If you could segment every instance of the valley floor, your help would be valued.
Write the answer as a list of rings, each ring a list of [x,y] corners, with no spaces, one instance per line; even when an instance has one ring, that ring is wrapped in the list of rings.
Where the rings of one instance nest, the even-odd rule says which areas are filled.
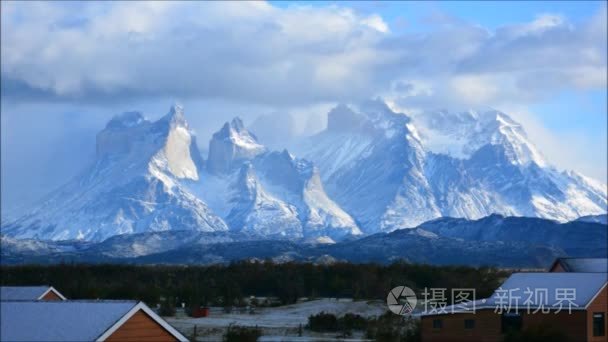
[[[174,317],[164,317],[168,322],[179,330],[186,336],[191,337],[196,325],[197,341],[221,341],[224,333],[229,325],[256,327],[261,328],[263,335],[260,341],[329,341],[333,340],[346,341],[364,341],[364,332],[353,332],[352,336],[345,339],[339,337],[340,333],[318,333],[305,329],[309,316],[322,312],[330,313],[341,316],[347,313],[354,313],[366,317],[372,317],[381,315],[387,311],[386,303],[379,301],[355,301],[343,299],[335,299],[325,298],[285,306],[256,308],[255,313],[250,313],[245,310],[240,312],[225,313],[222,308],[211,308],[209,317],[195,318],[189,317],[180,312]],[[302,336],[299,336],[299,326],[302,326]]]

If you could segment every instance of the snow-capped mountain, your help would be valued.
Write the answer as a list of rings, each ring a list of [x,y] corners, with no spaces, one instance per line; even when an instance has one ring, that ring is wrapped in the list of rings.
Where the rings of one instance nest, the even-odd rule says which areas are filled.
[[[526,165],[534,163],[541,167],[547,166],[547,163],[542,155],[529,139],[522,126],[507,115],[496,110],[488,109],[480,112],[472,110],[461,112],[451,112],[444,110],[422,113],[412,117],[418,132],[418,137],[427,150],[439,154],[443,154],[462,159],[468,159],[483,146],[489,144],[502,146],[510,162],[519,165]]]
[[[432,185],[428,183],[424,173],[425,152],[420,142],[412,131],[411,121],[407,116],[390,111],[383,102],[371,101],[362,105],[362,111],[357,112],[346,106],[341,105],[333,109],[328,115],[328,129],[310,138],[306,143],[299,147],[299,153],[319,166],[328,194],[360,223],[362,229],[367,233],[410,227],[441,215],[440,209],[432,196]]]
[[[318,165],[329,195],[358,221],[366,233],[412,227],[430,219],[445,216],[475,219],[495,213],[513,216],[539,217],[567,221],[586,215],[605,213],[607,206],[605,185],[570,171],[560,172],[549,163],[529,140],[522,126],[505,114],[497,111],[453,113],[442,111],[421,114],[412,118],[402,113],[393,112],[383,101],[367,101],[354,109],[344,105],[337,106],[328,114],[328,128],[299,146],[298,152]]]
[[[352,218],[325,194],[318,171],[313,164],[305,160],[296,158],[287,151],[280,152],[270,151],[259,143],[255,135],[247,130],[239,118],[235,118],[231,122],[224,125],[221,130],[214,134],[209,145],[209,158],[205,166],[200,182],[190,186],[216,213],[223,217],[232,230],[258,233],[268,237],[281,237],[314,239],[323,238],[339,239],[349,235],[359,235],[361,232]]]
[[[117,234],[172,230],[225,231],[229,229],[221,218],[214,214],[204,203],[181,184],[183,180],[195,181],[199,179],[198,171],[202,164],[196,141],[185,120],[181,106],[174,106],[167,115],[155,122],[147,121],[140,112],[124,113],[113,118],[97,136],[96,161],[78,176],[47,197],[41,204],[30,213],[2,227],[3,233],[13,237],[58,240],[77,239],[100,241]]]
[[[115,116],[97,136],[96,161],[80,175],[48,197],[43,203],[27,215],[3,225],[2,232],[10,237],[55,240],[75,239],[101,241],[115,235],[173,230],[186,230],[206,232],[219,232],[226,231],[262,234],[266,237],[336,240],[361,233],[354,220],[325,194],[317,169],[310,162],[296,158],[287,152],[272,152],[260,144],[254,135],[245,129],[241,120],[237,118],[223,126],[210,140],[208,161],[203,161],[197,146],[195,137],[189,128],[181,106],[174,106],[166,116],[155,122],[147,121],[141,113],[130,112]]]
[[[225,123],[221,130],[215,133],[212,138],[209,145],[209,157],[207,165],[207,169],[210,173],[217,174],[221,174],[229,171],[244,161],[247,161],[266,151],[265,147],[258,143],[257,138],[245,128],[240,118],[235,118],[229,123]]]
[[[274,239],[293,239],[328,243],[361,235],[412,227],[443,216],[477,219],[493,214],[547,218],[565,222],[587,215],[606,214],[606,186],[572,171],[559,171],[548,162],[527,137],[523,127],[503,113],[494,110],[458,112],[439,111],[410,116],[393,111],[381,100],[373,100],[355,106],[339,105],[329,112],[327,130],[309,138],[295,148],[299,159],[287,151],[272,151],[261,143],[238,118],[226,123],[210,140],[207,160],[201,157],[194,135],[186,121],[181,106],[173,106],[167,115],[154,122],[145,119],[141,113],[131,112],[115,116],[97,136],[97,159],[77,177],[50,195],[28,214],[12,221],[3,217],[2,233],[9,238],[29,239],[102,241],[115,235],[166,231],[227,232],[234,241],[239,234]]]

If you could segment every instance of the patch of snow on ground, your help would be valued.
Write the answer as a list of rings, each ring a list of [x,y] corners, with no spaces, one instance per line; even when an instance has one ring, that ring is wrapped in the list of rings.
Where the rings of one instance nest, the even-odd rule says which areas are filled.
[[[354,313],[368,318],[380,316],[388,310],[386,303],[379,301],[357,301],[325,298],[285,306],[257,308],[255,314],[243,313],[224,313],[221,308],[211,308],[209,316],[200,318],[184,317],[164,317],[168,322],[187,336],[191,335],[196,325],[199,338],[196,340],[203,341],[219,339],[229,325],[257,327],[263,330],[262,340],[285,341],[292,341],[296,339],[300,341],[322,340],[327,341],[328,336],[319,336],[305,329],[303,331],[305,336],[297,337],[297,330],[300,325],[303,327],[307,324],[309,316],[322,312],[331,313],[337,316],[342,316],[347,313]]]

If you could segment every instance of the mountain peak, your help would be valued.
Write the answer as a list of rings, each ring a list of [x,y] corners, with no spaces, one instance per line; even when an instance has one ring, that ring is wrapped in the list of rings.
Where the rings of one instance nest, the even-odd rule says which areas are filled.
[[[478,122],[478,125],[483,125],[487,129],[498,129],[502,127],[509,127],[520,130],[522,134],[526,135],[521,125],[507,114],[495,109],[490,108],[484,111],[480,110],[470,110],[466,112],[470,117],[472,121]],[[458,113],[461,117],[465,113]]]
[[[137,111],[132,111],[128,112],[124,112],[120,114],[114,116],[107,124],[105,129],[120,129],[133,127],[138,125],[146,121],[147,121],[144,117],[142,113]]]
[[[335,132],[341,132],[356,131],[360,129],[365,121],[365,117],[362,115],[354,111],[348,106],[344,104],[339,104],[330,111],[328,114],[327,130]]]
[[[245,127],[241,118],[237,116],[238,117],[233,118],[231,122],[230,121],[230,126],[237,132],[241,132],[245,130]]]
[[[144,119],[142,114],[138,112],[128,112],[115,116],[108,124],[105,129],[97,135],[96,148],[98,158],[103,158],[111,156],[114,161],[121,162],[131,165],[146,165],[150,162],[156,165],[159,170],[167,171],[177,178],[186,178],[194,180],[198,180],[198,168],[202,163],[194,135],[190,130],[185,119],[183,107],[177,104],[170,108],[169,113],[153,123]]]
[[[182,115],[183,115],[183,110],[184,112],[183,105],[177,102],[175,102],[171,107],[171,112],[178,113]]]
[[[100,158],[110,155],[122,155],[127,154],[131,151],[134,144],[133,132],[151,123],[139,112],[135,111],[126,112],[116,115],[107,123],[105,128],[96,135],[96,156]]]
[[[427,149],[438,154],[442,154],[461,159],[469,159],[473,154],[486,145],[493,145],[503,148],[510,163],[517,165],[526,165],[533,163],[541,167],[547,166],[547,162],[528,137],[522,125],[505,113],[491,108],[483,108],[479,109],[471,109],[464,111],[453,111],[442,110],[425,112],[414,116],[414,122]]]
[[[332,109],[328,114],[328,124],[327,131],[332,132],[344,132],[370,134],[382,134],[389,138],[397,136],[397,132],[403,131],[410,121],[409,117],[402,113],[395,112],[389,108],[383,100],[378,99],[361,102],[355,110],[349,106],[344,104],[340,104]]]
[[[219,139],[224,139],[235,140],[235,136],[241,135],[248,136],[257,143],[257,137],[246,129],[242,120],[240,117],[235,117],[230,121],[226,122],[218,132],[214,133],[213,137]]]
[[[295,160],[295,158],[287,149],[283,149],[281,153],[282,156],[286,159],[291,161]]]
[[[187,127],[187,124],[184,113],[184,109],[182,105],[178,103],[176,103],[170,108],[169,113],[163,118],[166,120],[173,126],[178,126]]]
[[[495,125],[490,126],[494,129],[490,142],[494,144],[503,146],[510,159],[512,164],[525,165],[533,163],[541,167],[545,167],[549,165],[542,154],[528,137],[522,125],[503,112],[494,110],[489,112],[495,121]]]
[[[189,128],[185,118],[183,107],[178,104],[174,104],[171,108],[165,119],[169,122],[169,129],[163,151],[169,171],[177,178],[185,178],[193,180],[198,180],[198,167],[202,164],[195,137]]]
[[[209,147],[209,158],[208,167],[210,172],[215,173],[220,173],[228,171],[233,165],[236,162],[250,159],[263,152],[267,149],[258,142],[257,137],[246,129],[242,121],[239,117],[235,117],[232,121],[226,122],[220,130],[213,134]]]
[[[10,236],[61,239],[79,238],[100,240],[112,235],[156,230],[181,229],[223,231],[228,229],[247,230],[269,236],[343,238],[346,234],[359,235],[358,225],[368,233],[416,226],[423,221],[442,216],[465,217],[473,219],[497,213],[507,216],[537,216],[565,221],[584,215],[606,213],[606,186],[573,172],[559,173],[556,169],[538,167],[535,153],[520,124],[504,113],[494,110],[454,112],[442,111],[414,116],[412,123],[408,116],[390,108],[379,99],[355,106],[338,105],[329,115],[330,127],[340,132],[314,135],[301,160],[285,150],[269,152],[246,127],[239,117],[226,122],[210,141],[209,158],[204,170],[194,135],[187,127],[182,106],[172,106],[169,113],[155,122],[146,121],[140,112],[128,112],[115,116],[97,136],[98,159],[88,169],[50,197],[29,215],[8,223]],[[414,132],[427,133],[426,127],[438,143],[459,150],[465,155],[456,158],[443,150],[427,154],[424,148],[433,148],[432,139],[420,142]],[[484,223],[508,221],[500,216],[490,216]]]

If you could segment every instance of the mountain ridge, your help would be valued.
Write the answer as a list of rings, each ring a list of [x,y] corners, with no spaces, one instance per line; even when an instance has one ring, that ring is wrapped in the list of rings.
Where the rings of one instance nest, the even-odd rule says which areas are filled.
[[[261,144],[238,117],[224,124],[210,139],[207,160],[201,156],[195,135],[187,123],[183,107],[174,104],[165,116],[152,123],[139,112],[128,112],[114,116],[96,136],[96,161],[75,178],[49,196],[28,214],[9,221],[3,217],[1,233],[10,237],[49,240],[75,239],[101,241],[115,235],[176,230],[211,232],[246,232],[271,238],[314,241],[333,241],[416,226],[435,218],[449,216],[477,219],[496,213],[511,216],[543,217],[564,222],[588,215],[605,214],[607,205],[605,185],[574,172],[556,170],[529,141],[522,126],[500,111],[451,113],[442,110],[421,118],[394,111],[385,103],[378,99],[365,101],[357,106],[339,104],[328,113],[328,128],[295,147],[296,156],[286,150],[274,151]],[[429,138],[444,135],[455,149],[442,151],[441,142],[431,145]]]
[[[544,217],[565,222],[588,214],[603,214],[607,211],[606,186],[572,171],[559,171],[548,162],[528,138],[522,126],[505,114],[498,111],[451,113],[444,111],[424,113],[411,117],[393,110],[381,100],[371,100],[354,107],[341,105],[329,112],[328,129],[306,140],[298,146],[297,152],[318,165],[329,194],[361,223],[363,230],[367,233],[413,227],[431,219],[444,216],[464,217],[474,219],[497,213],[512,216]],[[433,138],[447,138],[433,145],[427,142]],[[337,127],[338,118],[349,122],[343,127]]]
[[[287,151],[271,151],[260,144],[255,136],[246,129],[238,117],[223,126],[221,130],[214,134],[209,145],[209,160],[202,174],[203,179],[200,185],[194,191],[217,211],[234,231],[244,230],[264,233],[267,237],[282,236],[297,238],[320,238],[341,239],[348,235],[362,234],[352,218],[331,200],[325,193],[318,171],[313,164],[306,160],[297,158]],[[218,203],[210,191],[205,191],[206,187],[230,196]]]
[[[4,264],[36,262],[45,263],[72,262],[102,262],[154,264],[219,264],[242,260],[272,260],[276,262],[324,262],[328,260],[361,263],[376,262],[380,263],[403,262],[456,265],[512,267],[548,267],[556,257],[607,257],[608,251],[605,241],[608,233],[606,224],[575,221],[564,223],[538,218],[505,217],[500,215],[492,215],[478,220],[470,220],[459,218],[441,218],[427,222],[415,228],[398,230],[388,233],[378,233],[356,239],[348,239],[335,243],[314,243],[301,239],[269,239],[263,234],[244,232],[161,231],[113,236],[101,242],[18,240],[5,236],[0,236],[2,254],[0,260]]]
[[[168,114],[154,122],[144,119],[142,114],[123,114],[115,116],[97,136],[97,159],[76,177],[50,195],[31,212],[12,222],[4,223],[2,229],[4,234],[21,238],[52,239],[56,240],[77,239],[99,241],[114,235],[152,230],[187,229],[207,231],[227,230],[227,226],[204,203],[187,191],[179,180],[198,180],[198,165],[202,164],[196,141],[183,116],[183,110],[178,104],[170,109]]]

